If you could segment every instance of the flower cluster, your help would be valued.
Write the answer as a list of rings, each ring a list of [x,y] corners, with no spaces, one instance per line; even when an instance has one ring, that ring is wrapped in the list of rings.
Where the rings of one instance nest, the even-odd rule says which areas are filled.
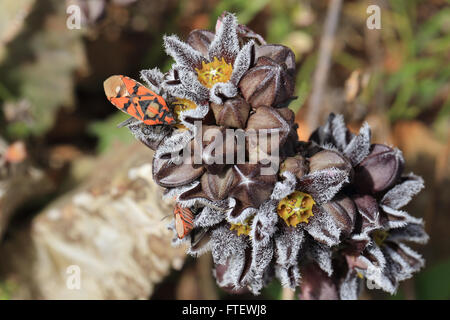
[[[213,272],[219,286],[232,292],[250,291],[256,294],[276,276],[285,287],[294,289],[302,283],[302,298],[357,298],[363,278],[371,280],[384,290],[394,292],[399,282],[423,266],[423,258],[402,243],[408,241],[423,243],[427,240],[422,221],[400,210],[423,186],[422,179],[412,174],[403,175],[403,159],[400,151],[384,145],[370,144],[370,128],[365,124],[357,136],[346,128],[341,116],[332,115],[326,124],[315,131],[308,142],[299,141],[293,113],[287,106],[294,97],[295,56],[286,46],[265,43],[263,38],[238,22],[233,14],[225,14],[218,20],[215,33],[202,30],[193,30],[185,43],[175,36],[165,36],[164,41],[166,51],[175,61],[169,72],[163,74],[157,68],[142,71],[141,76],[151,89],[166,100],[177,121],[175,126],[147,126],[139,122],[128,123],[128,127],[137,138],[155,151],[153,162],[153,179],[166,190],[165,195],[176,199],[178,207],[189,209],[193,216],[192,229],[185,235],[173,222],[169,227],[174,230],[174,244],[189,243],[188,253],[195,256],[211,250],[215,266]],[[270,141],[252,139],[252,133],[266,131]],[[319,294],[311,286],[320,287],[317,282],[326,287],[325,294]],[[265,154],[263,158],[252,161],[255,154]],[[200,155],[192,151],[196,146],[202,148]],[[227,132],[231,129],[239,134],[229,136]],[[223,158],[228,161],[210,161]]]
[[[404,160],[400,150],[381,144],[370,144],[370,129],[367,124],[362,127],[358,135],[352,134],[346,127],[342,117],[331,115],[326,124],[315,131],[312,135],[306,152],[315,153],[317,149],[324,149],[334,150],[342,154],[352,163],[352,176],[350,182],[336,194],[331,203],[333,212],[340,217],[336,222],[346,228],[346,233],[337,246],[317,246],[316,242],[311,245],[317,249],[315,256],[306,263],[315,265],[319,268],[309,268],[312,281],[316,283],[318,278],[329,284],[323,294],[328,295],[332,291],[337,296],[343,299],[356,299],[362,287],[364,279],[373,286],[393,294],[396,290],[400,281],[407,279],[424,266],[424,261],[420,255],[407,246],[405,242],[423,244],[428,241],[428,236],[424,231],[422,219],[418,219],[401,210],[424,186],[423,179],[411,173],[403,174]],[[302,297],[313,298],[307,284],[302,289]],[[314,294],[320,297],[320,290],[316,290]]]

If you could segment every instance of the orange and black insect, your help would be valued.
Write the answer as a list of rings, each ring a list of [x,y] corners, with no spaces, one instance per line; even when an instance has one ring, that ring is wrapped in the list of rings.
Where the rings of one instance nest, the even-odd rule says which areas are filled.
[[[104,87],[105,93],[109,101],[120,110],[124,112],[148,125],[167,125],[174,124],[175,120],[167,105],[166,101],[161,97],[138,82],[128,77],[121,75],[114,75],[104,81]]]
[[[194,221],[194,216],[191,210],[187,208],[183,208],[178,204],[177,203],[174,210],[175,228],[179,239],[183,239],[186,235],[188,235],[193,228],[194,226],[193,219]]]

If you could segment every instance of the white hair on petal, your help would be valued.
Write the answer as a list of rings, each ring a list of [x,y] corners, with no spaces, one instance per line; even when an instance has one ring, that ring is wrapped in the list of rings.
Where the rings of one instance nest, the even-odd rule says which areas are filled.
[[[246,237],[242,236],[238,236],[235,231],[230,230],[229,226],[225,225],[217,228],[211,231],[211,249],[214,263],[219,264],[225,264],[228,257],[232,256],[247,247],[247,242]]]
[[[219,286],[222,287],[232,286],[236,290],[243,287],[243,285],[240,280],[245,266],[246,260],[245,249],[241,248],[241,250],[236,251],[233,255],[229,256],[226,262],[227,267],[225,271],[222,275],[222,279],[220,282],[217,276],[217,272],[216,269],[213,269],[213,275],[216,279]]]
[[[371,257],[370,259],[364,256],[360,256],[361,261],[367,264],[367,269],[363,270],[359,269],[367,280],[372,282],[383,290],[392,294],[396,291],[398,284],[395,278],[395,263],[391,258],[387,259],[386,255],[381,251],[379,247],[372,242],[366,249],[367,253],[369,253]],[[374,263],[376,260],[377,264]]]
[[[204,207],[202,211],[195,217],[194,222],[194,226],[197,227],[210,227],[214,225],[218,224],[224,220],[225,219],[225,215],[224,211],[216,210],[209,207]]]
[[[164,79],[164,75],[160,70],[159,68],[152,68],[154,69],[143,70],[139,73],[141,78],[150,88],[153,91],[157,94],[160,94],[161,90],[161,85]]]
[[[342,114],[338,114],[331,120],[331,124],[330,126],[332,127],[331,132],[336,144],[336,147],[341,151],[343,151],[347,146],[347,134],[348,130],[345,124],[344,119]]]
[[[251,62],[252,56],[252,52],[254,49],[254,44],[253,40],[252,40],[245,44],[239,52],[234,63],[233,67],[233,71],[230,80],[235,86],[237,86],[244,73],[249,69]]]
[[[309,223],[304,225],[304,229],[316,240],[325,244],[330,247],[339,244],[339,238],[341,231],[337,226],[333,218],[328,214],[324,212],[322,208],[318,207],[313,212],[314,216],[309,219]]]
[[[398,209],[404,206],[411,201],[412,197],[419,193],[424,187],[424,180],[420,177],[411,173],[411,174],[405,176],[406,180],[401,183],[396,185],[385,194],[382,199],[381,203],[394,209]]]
[[[273,241],[272,237],[276,230],[276,224],[278,220],[278,216],[276,212],[276,201],[268,200],[261,205],[253,220],[250,235],[252,246],[252,260],[249,272],[247,276],[252,278],[252,287],[251,289],[254,294],[258,294],[262,288],[264,272],[271,262],[273,255]]]
[[[411,278],[413,275],[415,273],[425,266],[425,262],[421,255],[411,249],[405,245],[401,243],[397,243],[398,250],[402,250],[403,254],[399,254],[396,250],[391,249],[388,245],[383,248],[385,255],[389,255],[391,259],[397,263],[401,267],[397,271],[395,275],[397,281],[402,281]],[[405,256],[409,257],[406,260]]]
[[[408,223],[407,225],[401,228],[391,229],[388,236],[387,240],[396,242],[401,241],[405,241],[412,242],[420,244],[425,244],[428,242],[429,238],[428,234],[426,233],[422,224]]]
[[[284,171],[282,175],[285,179],[281,181],[278,181],[275,185],[272,193],[270,197],[271,199],[276,200],[280,200],[284,198],[295,191],[296,184],[297,182],[296,178],[294,174],[288,171]]]
[[[224,82],[220,82],[213,85],[209,92],[210,93],[209,95],[210,101],[216,104],[223,104],[224,102],[221,96],[225,96],[226,98],[230,98],[234,97],[238,94],[238,90],[237,88],[233,83],[229,82],[223,83]]]
[[[183,67],[190,67],[193,65],[200,65],[202,61],[206,61],[205,60],[201,53],[192,48],[191,46],[186,43],[182,42],[175,34],[170,36],[164,36],[163,38],[164,42],[164,46],[168,55],[169,55],[174,59],[177,64]]]
[[[187,250],[187,254],[191,255],[193,257],[198,257],[210,251],[211,251],[211,241],[209,238],[209,241],[207,243],[200,247],[196,249],[193,249],[192,244]]]
[[[181,123],[186,126],[189,130],[193,132],[193,136],[195,137],[197,133],[198,129],[195,125],[188,121],[186,121],[186,118],[202,119],[206,116],[209,111],[209,106],[207,105],[198,105],[196,109],[188,110],[181,112],[180,115]]]
[[[360,130],[359,134],[354,137],[346,147],[343,152],[346,157],[350,160],[353,166],[355,166],[361,162],[365,158],[366,158],[369,153],[371,144],[371,132],[370,127],[366,121],[364,123]]]
[[[375,242],[371,241],[367,246],[362,256],[361,257],[366,264],[371,265],[375,268],[379,268],[381,270],[385,268],[386,262],[382,251],[379,246],[376,245]],[[365,255],[370,257],[370,259],[368,259],[364,260]],[[375,263],[374,261],[376,261],[376,265]]]
[[[237,32],[237,21],[236,17],[232,14],[228,13],[224,18],[213,40],[210,45],[208,52],[209,59],[212,61],[214,57],[220,58],[225,57],[231,59],[235,59],[240,49],[239,46],[239,42]]]
[[[278,221],[278,215],[276,211],[276,201],[268,200],[261,205],[253,220],[250,235],[254,247],[256,243],[264,245],[268,244],[272,236],[276,230],[276,224]]]
[[[300,274],[298,270],[298,255],[304,240],[304,231],[300,228],[293,228],[285,226],[274,236],[275,248],[276,266],[277,276],[284,287],[289,287],[294,290],[299,284],[300,278]]]
[[[355,271],[351,270],[349,270],[345,278],[341,284],[340,283],[339,294],[341,300],[357,300],[361,291],[362,287],[362,279],[361,279],[357,276]]]
[[[309,252],[311,256],[311,257],[328,276],[332,276],[333,272],[332,261],[332,252],[331,248],[324,245],[315,241],[311,241],[309,244]]]
[[[171,128],[166,126],[148,126],[139,121],[130,123],[127,127],[136,139],[146,144],[149,144],[153,142],[158,143],[171,132]]]
[[[156,151],[154,157],[160,158],[165,155],[170,154],[174,152],[179,152],[184,149],[185,146],[190,142],[192,138],[192,134],[188,131],[175,131],[171,136],[161,142]]]
[[[299,185],[301,190],[311,195],[318,204],[324,203],[334,198],[334,197],[339,191],[342,187],[344,183],[348,182],[348,171],[339,169],[338,168],[331,168],[320,170],[310,173],[304,176],[300,180]],[[308,181],[303,187],[301,182]]]
[[[253,243],[252,252],[252,260],[249,273],[243,278],[246,279],[251,278],[250,284],[249,288],[254,295],[259,295],[264,283],[264,276],[265,272],[269,265],[272,259],[273,255],[273,244],[270,242],[266,244],[260,243],[257,244]]]
[[[198,197],[200,198],[195,198],[187,200],[184,200],[180,199],[181,195],[177,198],[178,203],[183,207],[188,207],[186,208],[197,206],[206,206],[216,210],[221,211],[226,215],[227,215],[230,210],[230,206],[234,205],[233,199],[229,198],[224,200],[215,201],[207,200],[209,199]],[[196,182],[200,183],[199,181]]]
[[[227,221],[233,224],[242,223],[243,223],[249,218],[254,215],[258,212],[258,209],[251,207],[249,207],[243,210],[240,214],[235,217],[234,218],[231,214],[233,207],[234,209],[234,204],[232,209],[228,211],[228,212],[226,217]],[[234,200],[235,205],[236,201],[234,198],[230,198]]]
[[[284,288],[290,288],[291,290],[295,290],[295,289],[300,283],[301,276],[298,265],[295,265],[287,267],[282,265],[275,265],[275,273],[281,284]]]
[[[330,143],[323,143],[325,144],[321,144],[320,147],[322,149],[336,152],[340,154],[342,153],[340,151],[334,144]]]
[[[361,241],[366,241],[370,242],[371,240],[370,236],[366,233],[361,233],[359,234],[355,234],[351,236],[351,240],[360,242]]]
[[[304,239],[304,231],[300,228],[295,228],[284,226],[274,237],[275,242],[276,254],[276,263],[282,265],[292,266],[298,264],[298,255],[303,243]]]
[[[392,209],[391,207],[383,205],[380,205],[380,207],[384,212],[388,214],[388,228],[390,229],[403,227],[409,223],[422,224],[423,224],[423,220],[420,218],[416,218],[410,215],[406,212],[399,210]],[[389,217],[394,217],[392,218]]]
[[[188,96],[185,98],[189,98],[190,95],[193,95],[193,98],[198,100],[202,102],[208,99],[209,93],[209,89],[202,85],[198,79],[198,75],[190,69],[186,68],[179,68],[178,71],[180,80]]]

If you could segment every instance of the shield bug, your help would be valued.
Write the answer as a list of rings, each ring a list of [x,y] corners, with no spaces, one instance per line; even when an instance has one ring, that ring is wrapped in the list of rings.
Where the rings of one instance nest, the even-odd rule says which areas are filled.
[[[175,119],[170,111],[164,98],[144,86],[138,82],[128,77],[121,75],[114,75],[104,81],[104,91],[109,101],[120,110],[141,121],[147,125],[168,125],[175,124]]]
[[[190,209],[181,207],[179,204],[176,204],[174,210],[175,228],[179,239],[183,239],[186,235],[188,235],[193,228],[194,226],[193,219],[194,221],[194,215]]]

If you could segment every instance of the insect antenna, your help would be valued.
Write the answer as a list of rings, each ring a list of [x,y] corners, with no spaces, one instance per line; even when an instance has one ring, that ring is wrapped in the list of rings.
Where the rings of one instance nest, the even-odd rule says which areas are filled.
[[[169,214],[165,215],[164,217],[162,217],[160,221],[162,221],[168,217],[172,215],[173,214]]]
[[[134,118],[135,117],[131,117],[126,120],[118,124],[117,127],[120,128],[131,125],[136,124],[141,121]]]

